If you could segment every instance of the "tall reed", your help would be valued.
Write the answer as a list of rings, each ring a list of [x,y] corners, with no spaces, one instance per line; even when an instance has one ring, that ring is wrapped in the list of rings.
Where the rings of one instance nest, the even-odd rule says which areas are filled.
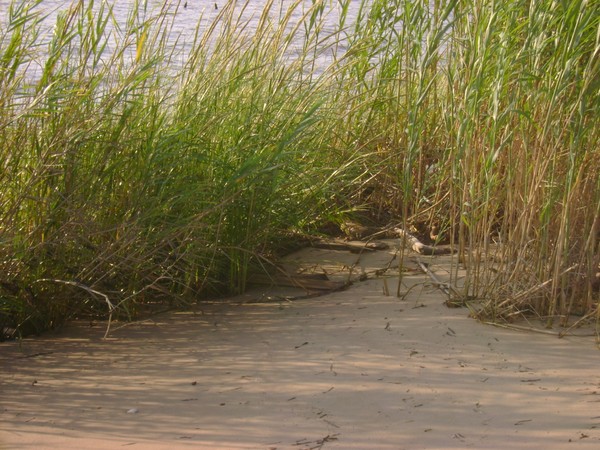
[[[600,257],[597,228],[599,202],[598,129],[599,22],[597,5],[586,1],[565,3],[547,1],[533,3],[527,7],[517,2],[502,3],[480,2],[456,12],[457,25],[466,39],[452,43],[450,60],[460,62],[447,68],[448,84],[452,86],[453,101],[452,122],[447,129],[457,139],[451,160],[459,180],[454,187],[460,242],[469,271],[468,286],[476,296],[490,298],[480,315],[507,318],[529,312],[545,317],[549,325],[557,316],[565,320],[572,312],[587,313],[597,310],[598,294],[594,284]],[[500,244],[499,266],[490,259],[492,240]]]

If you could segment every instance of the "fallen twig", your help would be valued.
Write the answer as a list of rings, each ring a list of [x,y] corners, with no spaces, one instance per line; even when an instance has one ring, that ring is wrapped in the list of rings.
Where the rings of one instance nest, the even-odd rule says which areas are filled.
[[[107,295],[99,291],[93,289],[81,283],[73,281],[62,280],[56,279],[39,279],[34,282],[52,282],[64,284],[74,286],[82,289],[93,295],[97,295],[103,297],[108,306],[109,314],[107,328],[103,338],[104,339],[108,336],[112,320],[112,315],[116,308],[114,304],[110,300]]]
[[[551,284],[554,280],[554,277],[547,280],[524,291],[519,293],[511,298],[505,300],[495,307],[498,309],[504,307],[505,305],[513,303],[514,304],[519,303],[523,299]],[[563,271],[558,275],[559,277],[569,272],[579,266],[576,264],[571,266]]]
[[[483,321],[482,323],[489,325],[495,326],[501,328],[512,329],[520,331],[533,332],[537,333],[550,335],[554,336],[558,336],[558,333],[553,331],[541,329],[533,327],[529,327],[516,325],[512,324],[505,324],[488,321]]]
[[[349,283],[338,281],[329,280],[326,275],[316,274],[311,274],[307,275],[299,274],[278,273],[270,275],[271,274],[259,274],[261,273],[253,275],[251,283],[294,287],[298,287],[306,290],[307,291],[313,290],[328,291],[334,291],[341,290],[349,286]]]
[[[596,307],[596,309],[585,315],[578,320],[566,330],[562,331],[558,334],[558,337],[561,338],[568,334],[573,328],[575,328],[582,322],[593,316],[598,314],[598,310]],[[596,335],[596,333],[592,334],[590,335]]]
[[[484,324],[491,325],[502,328],[518,330],[519,331],[532,332],[554,336],[561,338],[565,336],[568,332],[574,325],[567,330],[559,332],[532,327],[523,326],[512,324],[505,324],[487,321],[483,321]],[[591,333],[589,334],[582,334],[578,335],[574,334],[569,336],[578,337],[588,337],[595,336],[595,333]]]
[[[443,292],[448,296],[449,300],[460,297],[460,295],[449,283],[443,282],[430,270],[429,270],[428,266],[417,258],[417,262],[420,268],[422,269],[424,273],[428,275],[436,286]]]

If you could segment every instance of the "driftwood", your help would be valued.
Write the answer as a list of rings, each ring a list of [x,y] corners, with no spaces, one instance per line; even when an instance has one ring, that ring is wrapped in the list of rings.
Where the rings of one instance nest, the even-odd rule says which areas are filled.
[[[308,291],[335,291],[344,289],[350,285],[351,281],[332,281],[324,274],[293,274],[281,269],[276,273],[271,274],[261,273],[251,276],[249,282],[255,284],[272,285],[302,288]],[[332,240],[317,240],[312,242],[312,247],[322,249],[346,251],[359,254],[381,250],[387,250],[391,246],[384,242],[372,240],[365,242],[351,242],[336,239]],[[371,238],[375,235],[385,234],[397,238],[405,245],[417,253],[425,255],[440,255],[452,253],[451,249],[445,247],[439,248],[423,244],[416,237],[400,228],[390,228],[372,233]],[[434,278],[439,287],[444,291],[445,285]],[[362,227],[363,233],[368,227]],[[451,295],[449,291],[445,291],[447,295]]]
[[[417,253],[424,255],[442,255],[454,253],[452,249],[445,247],[437,247],[431,246],[424,244],[411,234],[407,232],[401,228],[396,227],[393,230],[396,235],[403,241],[405,242],[408,247]]]
[[[440,247],[423,244],[420,240],[413,235],[402,228],[395,226],[389,226],[382,229],[361,225],[353,222],[346,222],[341,225],[342,231],[351,239],[362,239],[367,240],[367,246],[378,242],[371,240],[378,237],[395,238],[399,238],[409,248],[419,254],[432,256],[450,254],[454,251],[447,247]],[[361,251],[366,250],[362,247]],[[341,247],[338,249],[345,249]]]

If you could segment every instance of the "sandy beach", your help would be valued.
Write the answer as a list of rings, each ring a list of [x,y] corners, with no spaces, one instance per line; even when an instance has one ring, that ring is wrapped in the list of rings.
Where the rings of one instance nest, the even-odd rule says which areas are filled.
[[[596,449],[600,447],[600,358],[594,334],[581,330],[581,336],[558,337],[484,325],[468,317],[468,308],[446,308],[444,294],[416,269],[403,276],[405,298],[395,297],[397,276],[386,281],[390,295],[385,295],[382,277],[354,283],[349,289],[313,298],[293,299],[253,293],[223,301],[200,305],[194,312],[169,312],[133,324],[113,323],[107,339],[103,339],[107,324],[79,322],[59,332],[15,342],[0,343],[0,449],[104,449],[127,448],[152,449],[447,449],[451,448]],[[297,258],[307,261],[315,257],[343,268],[342,259],[357,257],[346,252],[311,250]],[[366,272],[389,259],[390,252],[377,252],[353,267]],[[431,262],[443,277],[445,270],[443,257]]]

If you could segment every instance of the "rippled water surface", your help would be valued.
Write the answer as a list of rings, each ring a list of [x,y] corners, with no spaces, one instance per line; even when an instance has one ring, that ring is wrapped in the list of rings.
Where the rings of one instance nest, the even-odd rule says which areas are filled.
[[[186,52],[190,47],[198,28],[202,33],[222,13],[226,4],[224,0],[186,0],[171,2],[156,0],[138,1],[137,12],[140,18],[145,19],[156,17],[161,10],[168,10],[172,25],[168,40],[180,50],[180,58],[185,58]],[[265,0],[236,1],[234,17],[239,17],[240,30],[251,36],[256,30],[257,25],[265,7],[269,2]],[[110,0],[103,2],[95,0],[93,10],[98,11],[103,3],[111,5],[116,24],[109,27],[113,39],[118,40],[136,4],[135,0]],[[58,15],[68,9],[72,2],[56,0],[42,0],[35,10],[47,16],[43,23],[41,36],[42,42],[49,39]],[[321,35],[326,36],[338,29],[340,17],[340,0],[325,1],[325,7],[320,17],[322,21]],[[274,25],[279,22],[295,2],[291,0],[274,0],[268,15]],[[314,1],[304,0],[294,9],[287,28],[292,29],[302,18]],[[357,16],[362,0],[350,0],[345,25],[348,30]],[[5,32],[11,0],[0,0],[0,25]],[[334,58],[329,49],[329,53],[320,56],[320,64],[325,65]],[[338,49],[344,50],[343,35],[339,35],[335,38],[339,41]],[[296,40],[297,48],[302,44],[302,26]]]

